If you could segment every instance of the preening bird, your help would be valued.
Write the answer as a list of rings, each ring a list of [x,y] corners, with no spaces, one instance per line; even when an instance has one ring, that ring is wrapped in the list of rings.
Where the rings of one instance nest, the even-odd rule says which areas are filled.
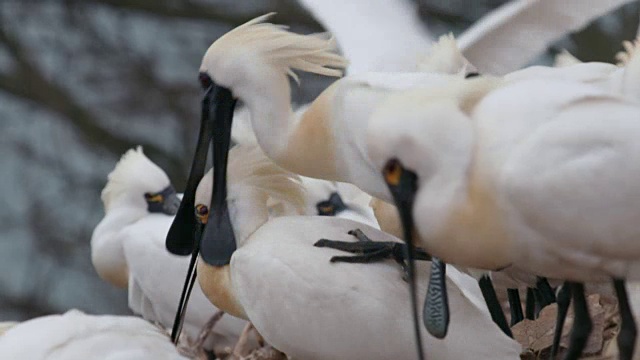
[[[141,147],[126,152],[108,177],[108,181],[102,193],[102,199],[105,209],[105,216],[95,229],[91,240],[92,260],[95,268],[102,278],[119,287],[128,287],[128,305],[133,312],[152,322],[158,322],[168,329],[172,326],[189,260],[169,253],[164,246],[166,236],[180,202],[165,172],[144,155]],[[209,318],[218,311],[205,297],[198,285],[194,287],[183,328],[190,339],[195,340]],[[220,351],[235,344],[246,322],[231,316],[224,316],[216,325],[204,347]]]
[[[415,352],[408,290],[395,263],[360,264],[331,264],[328,259],[341,252],[312,246],[321,237],[354,241],[346,232],[358,227],[377,240],[401,243],[398,239],[366,225],[351,220],[322,216],[298,216],[270,217],[267,206],[270,197],[296,204],[304,204],[303,188],[297,176],[278,167],[257,148],[239,145],[230,150],[227,171],[221,162],[214,161],[214,169],[205,175],[197,189],[195,199],[198,221],[206,225],[200,249],[216,248],[215,242],[226,242],[227,237],[221,237],[211,228],[230,229],[236,246],[226,264],[210,263],[203,253],[198,263],[198,279],[205,293],[212,302],[224,311],[250,320],[267,342],[294,358],[311,359],[365,358],[370,359],[413,358]],[[472,279],[452,269],[447,275],[447,284],[454,289],[450,294],[453,324],[457,324],[444,341],[423,335],[424,350],[428,357],[440,359],[460,359],[471,353],[478,359],[518,359],[520,346],[493,326]],[[428,269],[425,263],[420,272],[428,276]],[[227,211],[229,224],[223,215],[221,211]]]
[[[537,275],[568,280],[576,310],[569,358],[576,359],[591,328],[581,282],[613,281],[620,304],[622,327],[618,340],[622,359],[632,359],[636,325],[627,304],[623,279],[636,280],[640,245],[636,240],[640,230],[632,215],[640,212],[640,188],[634,180],[640,173],[640,163],[634,160],[640,149],[636,136],[640,132],[639,106],[597,87],[575,82],[549,79],[508,82],[498,79],[480,78],[456,83],[434,91],[414,90],[391,96],[375,110],[368,132],[370,153],[392,191],[405,225],[416,230],[415,242],[432,254],[454,264],[492,270],[515,267]]]
[[[52,315],[35,318],[13,326],[0,337],[0,358],[5,359],[55,360],[83,359],[122,360],[128,359],[185,360],[189,358],[180,355],[167,336],[161,329],[137,317],[126,316],[88,315],[76,310],[72,310],[60,315]]]

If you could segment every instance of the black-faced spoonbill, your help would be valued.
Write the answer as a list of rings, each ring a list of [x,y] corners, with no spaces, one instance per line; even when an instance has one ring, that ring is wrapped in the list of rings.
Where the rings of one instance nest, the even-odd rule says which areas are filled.
[[[597,87],[581,83],[546,79],[506,83],[498,79],[482,78],[464,86],[460,84],[432,92],[412,91],[390,98],[376,110],[368,135],[372,157],[394,191],[404,226],[416,229],[415,242],[434,255],[454,264],[492,270],[513,266],[537,275],[567,280],[577,311],[567,358],[577,359],[591,329],[581,282],[613,281],[620,304],[622,323],[618,342],[622,359],[632,359],[636,327],[627,300],[623,281],[637,279],[640,254],[637,239],[640,229],[634,215],[640,212],[640,188],[635,180],[640,174],[640,162],[635,160],[640,149],[636,134],[640,134],[640,106]],[[403,127],[394,126],[396,119],[402,119]]]
[[[128,303],[131,310],[149,321],[156,322],[167,328],[172,327],[181,289],[188,266],[188,259],[169,254],[164,245],[166,236],[180,201],[164,171],[143,154],[143,150],[139,147],[126,152],[108,177],[108,181],[102,193],[105,215],[94,231],[91,241],[92,259],[95,268],[102,278],[119,287],[128,287]],[[190,339],[195,340],[209,318],[218,311],[206,298],[197,284],[193,290],[189,310],[185,316],[184,329]],[[216,325],[204,347],[219,352],[235,344],[247,321],[225,315]]]

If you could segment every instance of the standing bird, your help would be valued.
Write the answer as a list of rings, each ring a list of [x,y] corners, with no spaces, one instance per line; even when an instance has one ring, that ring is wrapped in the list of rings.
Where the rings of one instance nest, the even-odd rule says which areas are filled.
[[[108,177],[108,181],[102,193],[105,215],[94,231],[91,241],[92,261],[99,275],[105,280],[119,287],[128,287],[128,304],[133,312],[152,322],[157,322],[168,328],[172,327],[184,276],[187,272],[188,259],[170,254],[164,247],[164,241],[180,201],[164,171],[144,155],[142,147],[126,152]],[[193,291],[190,310],[186,315],[184,328],[190,339],[195,340],[208,319],[218,311],[205,297],[197,285]],[[204,347],[218,351],[235,344],[246,322],[231,316],[224,316],[216,325]]]
[[[0,336],[0,359],[58,360],[80,359],[121,360],[130,359],[149,360],[185,360],[189,358],[180,355],[167,336],[161,329],[139,318],[127,316],[87,315],[75,309],[60,315],[52,315],[35,318],[15,325]]]
[[[214,169],[205,175],[198,187],[195,198],[195,209],[199,223],[206,224],[200,250],[215,248],[214,242],[226,242],[231,235],[236,247],[225,264],[210,261],[210,255],[203,252],[198,262],[198,279],[207,297],[224,311],[249,320],[270,344],[294,358],[307,359],[371,359],[410,358],[414,355],[413,346],[412,318],[409,311],[408,290],[394,264],[330,264],[328,260],[338,253],[332,249],[322,249],[313,246],[319,236],[349,240],[346,231],[360,226],[375,239],[401,244],[399,240],[366,225],[335,217],[299,216],[270,217],[267,205],[272,197],[295,205],[304,203],[303,189],[297,176],[280,168],[267,158],[258,147],[244,147],[240,145],[230,150],[228,163],[214,160]],[[496,329],[488,326],[491,322],[470,277],[451,270],[446,281],[454,289],[449,297],[453,308],[452,322],[458,324],[444,341],[424,335],[424,350],[428,357],[439,359],[461,359],[471,354],[478,359],[518,359],[521,346]],[[230,231],[222,238],[216,228]],[[421,273],[428,274],[427,266],[421,266]],[[226,211],[229,217],[220,215]]]
[[[636,136],[640,131],[640,106],[599,88],[581,83],[548,79],[522,81],[511,83],[498,79],[480,78],[433,91],[408,91],[390,97],[376,109],[368,132],[370,153],[396,200],[405,229],[416,229],[413,240],[432,254],[454,264],[492,270],[514,267],[537,275],[566,280],[575,304],[576,314],[567,359],[578,359],[591,328],[582,282],[612,281],[618,297],[622,321],[618,342],[621,359],[632,359],[636,328],[628,303],[624,281],[637,279],[640,254],[637,238],[640,230],[633,216],[640,211],[640,188],[635,180],[640,174],[640,163],[634,160],[640,149]]]

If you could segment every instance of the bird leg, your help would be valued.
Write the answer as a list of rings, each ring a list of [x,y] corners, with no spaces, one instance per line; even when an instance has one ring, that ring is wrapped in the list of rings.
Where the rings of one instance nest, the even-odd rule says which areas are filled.
[[[548,305],[556,302],[556,297],[554,292],[547,279],[543,277],[537,277],[536,287],[539,291],[540,303],[539,305],[541,309]]]
[[[368,263],[382,261],[388,259],[393,259],[401,266],[403,273],[403,280],[407,281],[408,268],[406,253],[407,244],[390,241],[374,241],[369,238],[359,229],[348,231],[348,234],[357,238],[356,242],[321,239],[316,242],[313,246],[330,248],[351,253],[357,255],[351,256],[333,256],[329,262],[364,263]],[[431,257],[422,249],[416,248],[415,260],[431,260]]]
[[[505,334],[513,339],[512,333],[508,325],[495,291],[494,287],[490,278],[488,275],[483,275],[478,281],[480,288],[490,314],[492,319]]]
[[[621,327],[617,338],[617,342],[619,350],[619,359],[624,360],[631,360],[633,356],[635,344],[635,340],[637,335],[637,329],[631,309],[629,305],[627,293],[624,280],[618,279],[614,279],[613,282],[618,300],[620,316],[621,316]]]
[[[592,324],[589,313],[587,304],[584,293],[584,285],[581,283],[568,282],[571,289],[574,306],[574,321],[571,332],[568,349],[564,360],[575,360],[579,358],[586,345],[589,336],[592,330]]]
[[[510,311],[511,317],[510,325],[513,326],[523,320],[524,318],[521,301],[519,291],[516,287],[515,289],[507,289],[507,294],[510,307]]]
[[[248,349],[249,336],[254,328],[251,322],[248,322],[241,333],[235,346],[232,352],[232,359],[241,359],[245,356],[249,354],[250,351]]]
[[[526,299],[525,308],[525,318],[529,320],[534,320],[535,318],[535,297],[533,288],[527,287]]]
[[[449,308],[447,290],[445,281],[446,273],[446,264],[436,257],[432,258],[431,269],[426,297],[423,307],[423,322],[429,333],[435,337],[441,339],[445,337],[448,331],[449,317]]]
[[[571,288],[568,283],[564,283],[561,287],[557,297],[557,309],[556,324],[551,351],[550,359],[555,360],[556,356],[558,352],[563,328],[567,313],[571,300]]]

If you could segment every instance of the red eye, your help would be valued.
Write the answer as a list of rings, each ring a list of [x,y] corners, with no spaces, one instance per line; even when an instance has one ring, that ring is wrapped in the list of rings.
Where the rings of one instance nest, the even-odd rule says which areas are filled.
[[[199,74],[199,81],[202,88],[204,90],[208,89],[213,83],[212,79],[210,77],[207,73],[202,72],[200,73]]]

